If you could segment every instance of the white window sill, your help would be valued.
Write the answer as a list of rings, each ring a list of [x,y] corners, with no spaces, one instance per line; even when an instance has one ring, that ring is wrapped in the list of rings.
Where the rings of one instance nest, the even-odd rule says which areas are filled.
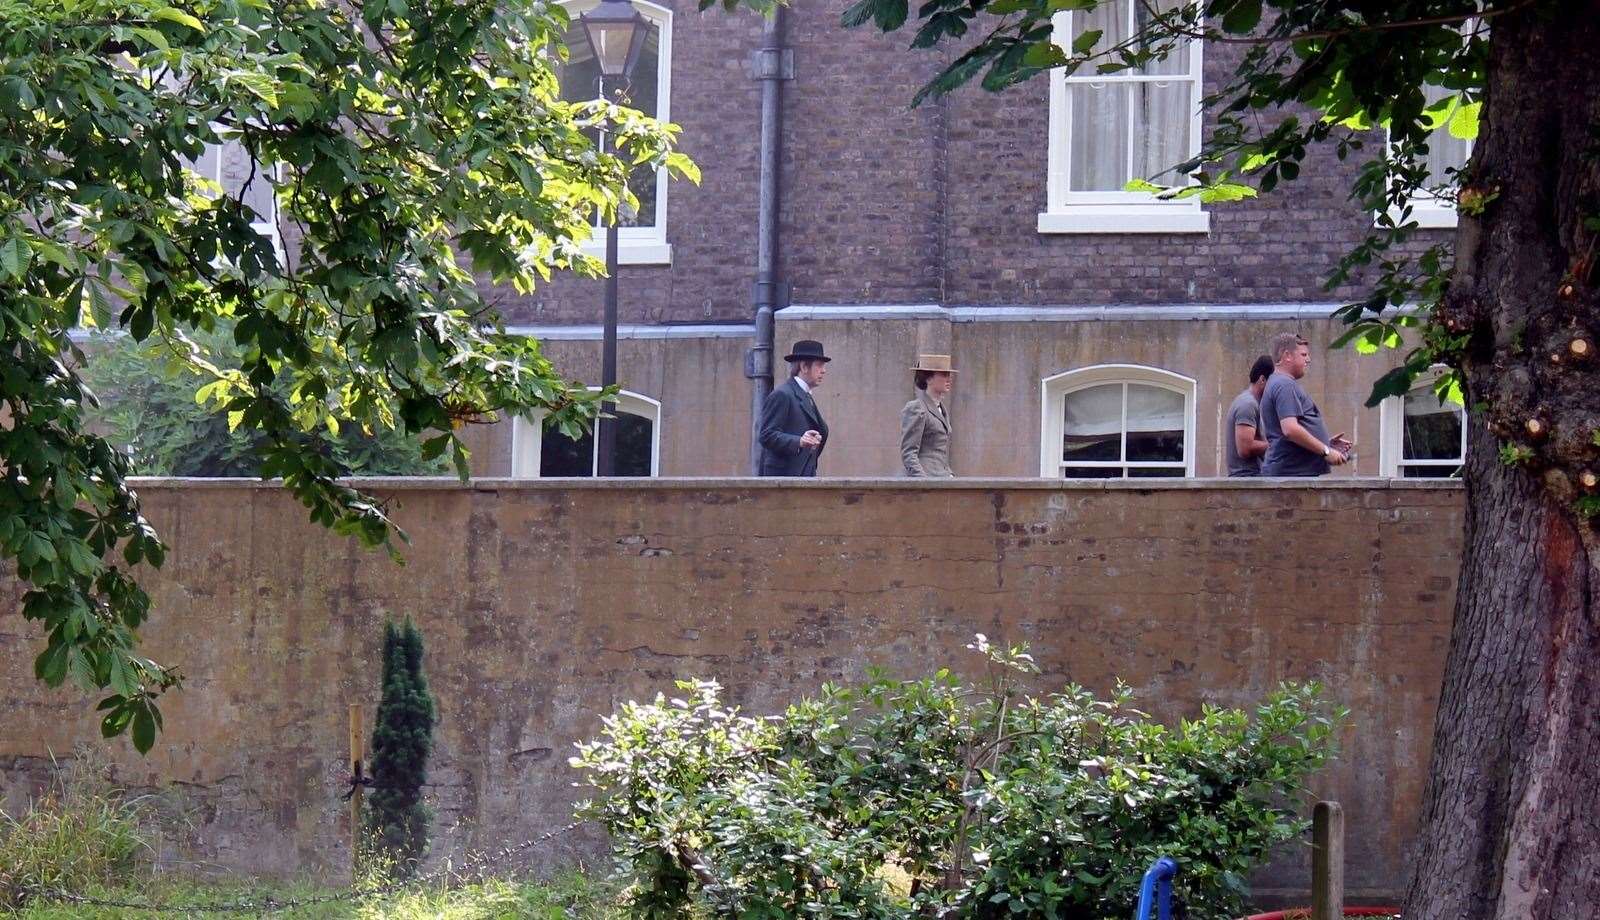
[[[672,261],[672,246],[666,242],[632,241],[624,239],[619,242],[618,259],[619,265],[670,265]],[[606,245],[603,231],[597,231],[597,238],[592,238],[579,246],[583,254],[604,260],[606,256]]]
[[[1037,231],[1042,234],[1182,233],[1209,233],[1209,213],[1197,207],[1186,205],[1087,205],[1038,214]]]
[[[1419,202],[1413,201],[1409,219],[1423,229],[1455,229],[1458,224],[1458,215],[1454,207],[1444,204],[1429,202]],[[1397,224],[1402,222],[1401,212],[1391,210],[1389,213],[1392,220]]]

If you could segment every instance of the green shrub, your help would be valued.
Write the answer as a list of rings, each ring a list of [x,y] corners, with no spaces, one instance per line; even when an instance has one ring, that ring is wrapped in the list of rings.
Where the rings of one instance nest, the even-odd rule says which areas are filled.
[[[604,823],[627,882],[626,903],[636,917],[669,920],[692,910],[743,920],[791,918],[1027,917],[1084,920],[1130,915],[1144,869],[1160,854],[1175,857],[1182,868],[1175,889],[1196,919],[1239,916],[1246,892],[1244,875],[1276,845],[1304,832],[1291,808],[1305,778],[1326,761],[1339,712],[1328,712],[1315,685],[1284,685],[1250,713],[1206,707],[1198,718],[1167,728],[1134,709],[1126,687],[1103,701],[1077,685],[1043,697],[1020,693],[1013,677],[1037,671],[1023,649],[992,649],[981,635],[973,647],[988,657],[990,673],[984,686],[968,686],[945,669],[924,680],[896,680],[876,671],[859,687],[828,686],[773,718],[752,719],[725,705],[715,682],[683,683],[687,698],[626,704],[574,758],[595,798],[579,811]]]
[[[211,332],[193,332],[194,352],[179,352],[156,338],[142,344],[127,336],[103,335],[93,338],[82,375],[101,403],[87,412],[93,426],[130,454],[134,468],[142,475],[213,477],[258,477],[266,436],[250,428],[231,428],[228,416],[196,401],[197,390],[214,380],[193,358],[201,357],[220,368],[238,368],[243,352],[234,342],[230,327]],[[334,459],[352,475],[449,475],[449,458],[423,459],[420,439],[397,428],[368,433],[346,422],[333,445]]]
[[[78,890],[88,886],[106,883],[135,871],[151,849],[140,826],[150,817],[137,801],[130,799],[111,784],[104,770],[97,765],[78,762],[60,771],[49,790],[17,817],[0,810],[0,910],[22,906],[37,889]]]
[[[422,668],[424,649],[421,635],[409,616],[402,626],[386,622],[383,651],[382,696],[372,739],[371,777],[374,784],[367,813],[369,836],[376,855],[400,877],[412,875],[427,851],[429,811],[421,799],[432,742],[434,703]]]

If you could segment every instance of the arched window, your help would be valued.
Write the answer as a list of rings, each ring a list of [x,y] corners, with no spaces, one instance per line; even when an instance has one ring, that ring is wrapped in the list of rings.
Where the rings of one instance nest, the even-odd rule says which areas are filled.
[[[570,438],[556,429],[545,426],[542,414],[531,417],[519,417],[513,422],[512,472],[513,478],[592,477],[598,474],[597,442],[593,428],[578,439]],[[620,477],[653,477],[659,475],[659,454],[661,405],[657,400],[623,390],[616,401],[616,475]]]
[[[625,91],[625,104],[662,122],[670,121],[671,10],[645,0],[633,0],[633,6],[648,20],[650,29]],[[639,211],[631,223],[619,227],[619,263],[624,264],[670,264],[670,250],[665,237],[667,189],[666,169],[633,171],[628,184],[639,201]],[[597,99],[600,91],[599,69],[577,17],[598,5],[598,0],[571,0],[563,5],[571,16],[571,25],[565,37],[569,60],[558,67],[561,97],[570,103]],[[604,256],[605,234],[597,232],[587,247],[593,255]],[[606,96],[613,97],[614,87],[606,86]],[[604,230],[596,217],[597,231]]]
[[[1383,476],[1406,478],[1452,478],[1460,476],[1466,448],[1465,408],[1458,402],[1441,399],[1435,388],[1443,369],[1437,368],[1419,378],[1405,395],[1385,399],[1380,405],[1380,463]]]
[[[1196,382],[1191,378],[1155,368],[1132,365],[1103,365],[1058,374],[1042,381],[1041,475],[1046,477],[1103,478],[1182,477],[1193,475]]]

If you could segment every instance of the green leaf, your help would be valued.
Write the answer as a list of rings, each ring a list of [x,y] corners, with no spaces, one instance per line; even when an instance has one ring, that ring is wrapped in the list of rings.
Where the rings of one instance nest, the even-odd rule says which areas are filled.
[[[164,7],[153,11],[148,15],[154,20],[176,23],[198,32],[204,32],[205,28],[201,20],[182,10],[171,7]]]
[[[1235,0],[1231,7],[1222,15],[1221,26],[1224,31],[1235,34],[1247,34],[1254,30],[1260,21],[1262,10],[1261,0]]]
[[[101,329],[111,329],[114,322],[114,307],[99,282],[91,282],[87,285],[89,296],[89,311],[92,322],[95,327]]]
[[[131,29],[132,33],[142,38],[150,45],[162,51],[170,50],[170,46],[164,34],[157,29],[145,27],[138,27]]]
[[[156,720],[147,703],[133,712],[131,738],[135,748],[139,753],[144,754],[149,752],[153,746],[156,733]]]
[[[1081,55],[1089,52],[1103,36],[1103,30],[1086,30],[1074,38],[1072,45],[1072,50],[1075,55]]]
[[[1448,133],[1454,138],[1466,140],[1473,140],[1478,137],[1481,108],[1481,102],[1472,102],[1457,106],[1451,114],[1448,123]]]
[[[1408,365],[1402,365],[1386,373],[1375,382],[1364,406],[1375,409],[1385,398],[1402,396],[1410,390],[1416,374]]]
[[[1028,67],[1045,69],[1065,65],[1069,60],[1067,53],[1056,43],[1048,41],[1036,43],[1028,47],[1023,57],[1023,63]]]
[[[0,268],[6,276],[15,279],[21,279],[25,273],[32,259],[32,250],[27,241],[19,237],[13,236],[0,245]]]

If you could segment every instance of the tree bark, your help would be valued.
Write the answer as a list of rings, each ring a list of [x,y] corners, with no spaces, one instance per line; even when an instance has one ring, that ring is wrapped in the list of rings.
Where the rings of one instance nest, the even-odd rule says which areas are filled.
[[[1600,217],[1600,0],[1531,6],[1493,19],[1484,122],[1464,187],[1456,272],[1437,319],[1445,329],[1471,336],[1460,360],[1468,383],[1469,423],[1467,532],[1450,649],[1435,731],[1432,765],[1404,915],[1409,920],[1549,920],[1600,917],[1600,549],[1594,518],[1584,514],[1585,479],[1600,467],[1600,362],[1595,355],[1600,305],[1595,268],[1597,232],[1583,222]],[[1513,463],[1502,458],[1502,444],[1518,451]]]

